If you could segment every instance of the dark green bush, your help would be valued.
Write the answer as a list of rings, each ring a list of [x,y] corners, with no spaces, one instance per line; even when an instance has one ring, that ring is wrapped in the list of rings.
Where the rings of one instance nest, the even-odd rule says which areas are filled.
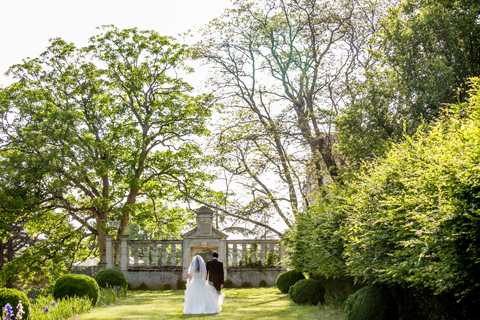
[[[260,281],[258,286],[261,287],[268,287],[268,285],[266,281],[264,280],[262,280]]]
[[[179,279],[178,281],[177,279],[176,289],[178,290],[182,290],[186,289],[186,281],[185,281],[181,279]]]
[[[343,208],[348,214],[348,223],[343,230],[345,241],[344,252],[351,274],[357,278],[372,279],[382,283],[433,290],[435,294],[454,293],[462,297],[480,290],[480,202],[480,172],[478,164],[480,159],[480,80],[475,78],[468,103],[452,106],[442,120],[425,130],[419,131],[414,137],[392,147],[385,157],[371,163],[347,186],[351,190]]]
[[[224,288],[233,288],[235,287],[233,282],[229,279],[228,279],[224,281]]]
[[[326,278],[322,276],[315,274],[311,274],[310,278],[320,281],[322,285],[325,290],[325,303],[331,305],[343,305],[345,301],[349,296],[362,287],[355,284],[354,279],[346,277],[338,278]]]
[[[99,294],[99,287],[95,279],[91,277],[86,275],[74,274],[68,274],[59,278],[56,282],[54,286],[53,295],[55,299],[60,299],[77,296],[78,297],[88,297],[91,301],[94,306],[98,300]]]
[[[0,308],[3,308],[8,302],[12,307],[16,315],[18,303],[21,301],[25,313],[23,319],[28,319],[30,311],[30,303],[28,298],[24,292],[15,289],[7,288],[0,288]]]
[[[394,320],[398,319],[397,310],[397,306],[388,289],[375,286],[367,286],[357,291],[348,298],[345,305],[346,320]]]
[[[105,288],[111,288],[116,287],[127,288],[128,284],[126,279],[124,275],[120,270],[116,269],[105,269],[100,271],[95,275],[95,279],[100,287]]]
[[[340,195],[344,192],[343,187],[333,183],[322,188],[322,193],[308,209],[303,214],[299,216],[295,225],[285,238],[284,242],[290,252],[292,266],[299,271],[319,274],[326,278],[339,278],[343,277],[347,274],[346,270],[345,261],[343,257],[343,242],[341,228],[345,221],[345,213],[339,208],[342,204]]]
[[[170,284],[166,283],[167,284],[163,284],[161,287],[161,290],[172,290],[172,286]]]
[[[283,293],[288,293],[290,287],[300,280],[305,279],[304,275],[300,272],[295,270],[292,270],[281,273],[277,278],[276,283],[277,288]]]
[[[289,292],[289,296],[295,303],[300,304],[308,304],[317,305],[319,302],[322,303],[324,302],[324,297],[325,291],[320,281],[312,279],[304,279],[300,280],[290,287]]]
[[[251,288],[253,287],[252,283],[248,282],[242,282],[240,287],[243,288]]]

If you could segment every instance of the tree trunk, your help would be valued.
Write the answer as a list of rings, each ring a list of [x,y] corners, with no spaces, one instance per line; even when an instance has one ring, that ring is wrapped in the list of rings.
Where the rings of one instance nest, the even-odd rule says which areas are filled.
[[[11,262],[14,258],[13,240],[11,239],[9,239],[7,243],[7,261]],[[7,276],[5,280],[5,287],[9,288],[13,288],[14,281],[13,277],[10,276],[10,274],[7,274]]]
[[[96,216],[97,232],[97,243],[99,250],[100,263],[98,264],[102,265],[102,266],[106,264],[106,214],[102,212],[98,212]]]

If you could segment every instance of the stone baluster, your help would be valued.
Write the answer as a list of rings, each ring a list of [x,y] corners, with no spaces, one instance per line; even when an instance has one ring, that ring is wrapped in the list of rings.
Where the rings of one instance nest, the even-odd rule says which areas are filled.
[[[113,253],[112,238],[111,236],[107,236],[105,237],[106,241],[106,251],[105,249],[106,267],[108,268],[112,268],[113,266]]]
[[[150,257],[151,253],[151,248],[152,244],[150,241],[148,242],[143,243],[143,250],[144,264],[145,266],[149,266],[151,265],[151,261]]]
[[[243,243],[241,244],[242,248],[241,261],[243,261],[244,263],[248,262],[246,260],[247,247],[247,244],[245,243]]]
[[[232,266],[238,266],[238,250],[237,243],[233,243],[232,246]]]
[[[257,260],[257,255],[258,247],[256,243],[252,243],[250,246],[251,260],[253,264],[255,264]]]
[[[265,265],[266,263],[266,246],[265,242],[261,242],[260,247],[260,260],[262,263],[262,265]]]
[[[278,260],[279,260],[278,262],[281,266],[282,264],[282,260],[285,253],[284,253],[282,245],[281,246],[280,242],[277,244],[278,248]]]
[[[164,245],[163,241],[160,245],[160,251],[159,262],[159,266],[164,266],[164,260],[166,253],[165,243]]]
[[[123,271],[127,271],[128,269],[129,260],[128,243],[128,236],[120,236],[120,269]]]
[[[135,242],[131,242],[130,246],[130,250],[132,259],[132,264],[133,266],[137,266],[138,262],[138,247],[136,243]]]
[[[153,266],[157,266],[158,264],[158,245],[156,241],[152,242],[151,260],[150,265]]]
[[[170,264],[172,266],[176,266],[176,243],[172,243],[171,245],[171,249]]]

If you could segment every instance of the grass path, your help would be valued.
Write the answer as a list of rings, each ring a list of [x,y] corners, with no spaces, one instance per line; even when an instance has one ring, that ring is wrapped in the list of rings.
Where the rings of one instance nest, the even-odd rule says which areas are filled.
[[[77,319],[84,320],[133,320],[188,319],[193,318],[224,320],[243,320],[252,319],[259,320],[298,319],[307,320],[311,319],[334,320],[343,320],[341,311],[331,308],[321,308],[314,306],[299,306],[289,301],[288,297],[280,293],[275,288],[257,288],[253,289],[224,289],[225,299],[223,310],[219,315],[209,316],[186,316],[182,315],[183,307],[183,291],[136,291],[130,292],[127,298],[119,300],[116,304],[104,307],[97,307],[87,314],[83,314]]]

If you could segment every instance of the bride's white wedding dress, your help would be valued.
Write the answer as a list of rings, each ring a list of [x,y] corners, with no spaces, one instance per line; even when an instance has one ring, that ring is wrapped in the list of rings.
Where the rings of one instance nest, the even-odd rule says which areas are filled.
[[[188,271],[189,279],[188,279],[185,293],[184,310],[184,314],[214,314],[220,312],[223,301],[223,295],[218,293],[216,289],[207,281],[207,274],[205,262],[202,257],[197,255],[193,259]]]

